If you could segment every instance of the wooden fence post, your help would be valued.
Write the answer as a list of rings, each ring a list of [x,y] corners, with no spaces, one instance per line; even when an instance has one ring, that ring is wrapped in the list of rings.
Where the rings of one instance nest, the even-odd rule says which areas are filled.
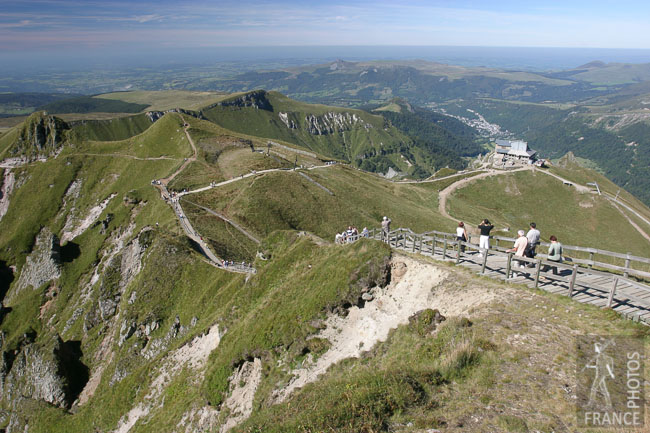
[[[571,297],[572,297],[572,293],[574,289],[575,281],[577,276],[577,272],[578,266],[577,264],[573,266],[573,268],[571,278],[569,286],[568,296]]]
[[[541,269],[541,259],[537,259],[537,261],[536,268],[537,266],[535,277],[535,288],[538,288],[539,282],[540,273]]]
[[[486,249],[485,254],[483,258],[483,261],[481,270],[481,274],[484,274],[485,272],[486,265],[487,261],[488,253],[488,249],[487,251]]]
[[[506,271],[506,280],[510,279],[511,268],[513,252],[509,252],[508,255]]]
[[[457,248],[457,256],[456,263],[459,264],[460,262],[461,255],[462,241],[458,241]]]
[[[608,300],[607,307],[610,308],[613,302],[613,300],[615,293],[618,281],[618,277],[614,277],[613,281],[613,285],[609,295]]]
[[[594,253],[592,250],[589,254],[589,257],[590,263],[588,264],[588,268],[591,269],[592,269],[592,264],[594,260]]]
[[[444,260],[446,258],[447,244],[447,239],[448,238],[444,237],[443,250],[442,259]]]
[[[624,273],[624,277],[627,278],[628,276],[627,268],[628,270],[630,267],[630,254],[628,251],[627,256],[627,257],[625,261],[625,266],[626,270]]]
[[[437,240],[435,234],[433,234],[432,241],[431,250],[431,252],[432,258],[435,254],[435,249]]]
[[[422,253],[422,246],[424,235],[420,235],[419,238],[419,250],[418,250],[421,255]]]

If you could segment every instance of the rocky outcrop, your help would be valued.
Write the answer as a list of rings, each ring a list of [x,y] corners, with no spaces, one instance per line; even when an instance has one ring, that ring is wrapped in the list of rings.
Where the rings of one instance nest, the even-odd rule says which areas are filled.
[[[15,177],[13,171],[6,169],[4,173],[0,190],[0,221],[8,210],[9,206],[9,196],[13,190],[15,182]]]
[[[63,342],[57,335],[51,344],[46,345],[34,343],[26,344],[16,357],[4,381],[2,399],[7,403],[15,399],[24,397],[43,401],[62,408],[70,407],[73,402],[77,397],[88,377],[88,370],[80,361],[81,353],[79,349],[79,345],[74,342]]]
[[[166,113],[162,111],[147,111],[146,114],[150,121],[153,123],[160,119]]]
[[[26,258],[26,262],[22,269],[17,286],[16,293],[30,286],[35,289],[47,282],[59,278],[61,274],[61,262],[59,242],[57,237],[47,227],[42,229],[37,238],[33,249],[30,255]]]
[[[17,141],[11,151],[12,155],[20,154],[32,157],[49,156],[55,154],[63,144],[66,139],[65,132],[69,129],[69,125],[61,119],[43,112],[33,113],[24,123],[19,133]]]
[[[297,125],[293,119],[289,119],[288,113],[281,112],[280,111],[278,115],[280,119],[283,122],[287,128],[292,129],[297,129]]]
[[[334,133],[347,131],[356,126],[361,126],[367,130],[371,129],[372,125],[369,124],[356,114],[347,112],[340,113],[338,112],[329,112],[325,114],[318,116],[311,114],[306,115],[305,120],[308,132],[313,135],[326,135]]]
[[[274,110],[264,90],[259,90],[247,93],[239,97],[225,101],[220,102],[216,105],[227,107],[251,107],[257,109],[261,109],[269,111]]]
[[[142,257],[150,242],[151,228],[144,228],[139,235],[126,245],[121,252],[110,257],[103,270],[101,282],[99,288],[99,297],[95,306],[86,314],[83,327],[86,332],[102,322],[106,322],[116,315],[121,298],[125,290],[142,269]],[[130,330],[126,327],[120,334],[125,334],[125,338],[120,338],[120,343],[131,336],[136,329]],[[131,296],[136,296],[134,291]]]

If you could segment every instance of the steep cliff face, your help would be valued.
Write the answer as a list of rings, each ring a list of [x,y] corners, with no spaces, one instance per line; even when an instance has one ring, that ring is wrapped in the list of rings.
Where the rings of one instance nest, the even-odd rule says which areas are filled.
[[[27,398],[44,401],[58,407],[64,408],[69,407],[77,397],[88,378],[88,370],[79,359],[81,355],[78,342],[64,342],[57,335],[49,345],[33,343],[26,344],[16,357],[3,380],[2,399],[8,401],[14,401],[19,398]]]
[[[30,286],[35,289],[47,282],[58,278],[61,274],[61,261],[59,244],[58,239],[48,228],[43,228],[37,237],[35,243],[32,253],[26,258],[26,262],[20,274],[20,277],[14,295],[26,288]]]
[[[58,151],[67,139],[65,131],[69,130],[69,125],[61,119],[43,112],[38,112],[31,115],[24,123],[19,133],[17,141],[11,151],[12,155],[22,155],[30,157],[46,157],[52,155]]]
[[[319,116],[311,114],[306,114],[305,121],[307,125],[308,132],[313,135],[325,135],[340,132],[351,130],[353,126],[361,126],[367,130],[371,129],[373,126],[367,123],[357,115],[353,113],[345,112],[341,113],[337,112],[329,112]]]

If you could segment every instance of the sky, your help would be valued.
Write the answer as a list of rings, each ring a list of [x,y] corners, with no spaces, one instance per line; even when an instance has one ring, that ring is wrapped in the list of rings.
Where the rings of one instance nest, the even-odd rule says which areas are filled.
[[[578,0],[432,1],[375,0],[371,1],[305,0],[266,1],[262,0],[221,1],[117,0],[0,0],[0,57],[16,59],[37,54],[53,56],[57,54],[154,56],[166,52],[188,51],[221,47],[270,46],[442,46],[551,47],[650,49],[650,1],[622,1]]]

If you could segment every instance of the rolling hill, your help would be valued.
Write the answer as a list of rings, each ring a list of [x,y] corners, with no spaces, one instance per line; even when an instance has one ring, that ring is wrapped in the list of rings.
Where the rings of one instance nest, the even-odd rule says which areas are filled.
[[[393,126],[388,118],[357,110],[308,104],[292,100],[276,92],[254,91],[230,98],[201,110],[201,116],[227,129],[272,140],[280,140],[304,147],[320,154],[350,162],[367,170],[384,173],[390,168],[409,173],[415,177],[425,177],[445,166],[460,169],[465,165],[460,157],[466,146],[476,152],[474,143],[466,137],[459,137],[431,121],[420,120],[436,130],[437,134],[413,138],[412,131],[399,129]]]

